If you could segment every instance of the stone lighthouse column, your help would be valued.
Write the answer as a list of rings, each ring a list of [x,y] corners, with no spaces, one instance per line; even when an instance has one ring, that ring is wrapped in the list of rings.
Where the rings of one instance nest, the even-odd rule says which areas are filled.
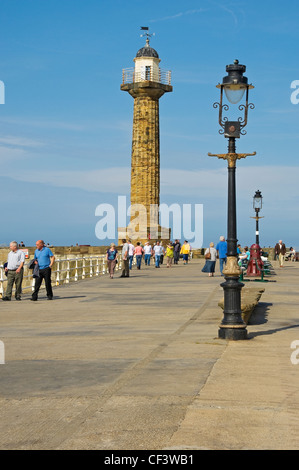
[[[159,123],[159,99],[167,92],[172,92],[170,71],[162,72],[159,66],[160,61],[158,53],[150,46],[148,36],[145,46],[138,51],[134,60],[136,66],[132,69],[124,69],[123,74],[123,82],[120,90],[127,91],[134,99],[134,107],[131,166],[131,204],[132,210],[130,223],[127,229],[127,236],[135,240],[146,241],[150,233],[154,239],[161,237],[161,227],[159,226],[158,209],[160,202],[160,146]]]

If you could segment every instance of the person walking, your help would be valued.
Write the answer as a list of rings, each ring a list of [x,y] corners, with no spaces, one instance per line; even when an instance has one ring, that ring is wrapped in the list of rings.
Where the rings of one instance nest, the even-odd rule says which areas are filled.
[[[134,255],[135,253],[136,259],[137,269],[141,270],[141,266],[142,256],[144,251],[140,244],[140,242],[137,242],[137,245],[134,250]]]
[[[144,257],[145,265],[150,266],[150,261],[152,253],[152,248],[148,241],[145,243],[144,250]]]
[[[53,294],[51,282],[51,271],[55,258],[50,248],[46,247],[43,240],[38,240],[36,243],[36,248],[34,256],[35,264],[38,264],[39,270],[39,276],[35,278],[35,285],[31,300],[36,301],[38,300],[38,293],[42,283],[43,278],[45,281],[46,291],[48,300],[53,300]]]
[[[122,253],[123,266],[122,273],[120,277],[122,278],[127,277],[129,277],[129,243],[127,243],[126,239],[123,239],[122,242],[123,242]]]
[[[174,247],[172,243],[170,243],[167,245],[166,252],[167,268],[169,268],[171,267],[174,255]]]
[[[128,242],[129,252],[128,250],[129,267],[130,271],[132,269],[132,265],[134,256],[134,250],[135,248],[130,239]]]
[[[118,252],[116,248],[114,243],[111,243],[110,248],[107,250],[106,257],[107,262],[108,266],[108,271],[111,279],[113,278],[114,274],[115,267],[117,262],[118,254]]]
[[[176,239],[174,243],[174,264],[178,264],[180,253],[181,245],[178,239]]]
[[[162,252],[162,248],[159,241],[157,241],[156,244],[153,249],[155,257],[155,266],[156,268],[160,268],[160,259]]]
[[[217,255],[219,258],[220,268],[220,272],[223,277],[223,268],[226,263],[227,259],[227,243],[224,236],[220,236],[220,240],[217,244],[216,247]]]
[[[165,253],[165,249],[161,241],[160,246],[161,250],[160,259],[160,265],[164,264],[163,263]]]
[[[5,295],[2,300],[5,301],[10,301],[11,299],[13,286],[15,283],[15,299],[19,301],[21,300],[22,287],[23,273],[23,268],[25,260],[25,256],[24,252],[18,249],[18,244],[15,240],[10,243],[10,250],[11,250],[8,254],[7,262],[7,266],[5,267],[5,271],[7,275],[7,286]]]
[[[183,263],[184,265],[188,264],[188,259],[190,251],[190,246],[187,240],[185,240],[181,248],[181,254],[183,254],[183,259],[184,263]]]
[[[209,246],[210,247],[205,250],[205,264],[203,268],[202,267],[202,272],[208,273],[210,277],[214,277],[215,268],[217,252],[214,246],[214,242],[211,242]]]
[[[286,247],[282,240],[278,240],[280,241],[275,245],[275,251],[276,257],[277,255],[279,260],[280,266],[281,267],[283,267],[284,263],[284,257],[286,253]]]

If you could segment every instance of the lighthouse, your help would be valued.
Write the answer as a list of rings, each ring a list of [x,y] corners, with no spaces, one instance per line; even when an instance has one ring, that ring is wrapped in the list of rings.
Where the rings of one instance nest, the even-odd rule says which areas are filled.
[[[159,224],[159,217],[158,208],[160,204],[160,140],[159,117],[159,100],[165,93],[172,92],[171,79],[171,72],[161,70],[160,65],[161,60],[156,50],[150,46],[150,35],[147,27],[143,27],[146,43],[137,53],[134,59],[135,67],[123,70],[121,90],[129,93],[134,100],[131,166],[131,216],[130,223],[126,230],[119,228],[119,238],[128,238],[145,241],[149,238],[156,239],[169,238],[169,232],[165,237],[167,230],[161,228]],[[126,237],[120,235],[126,233]]]

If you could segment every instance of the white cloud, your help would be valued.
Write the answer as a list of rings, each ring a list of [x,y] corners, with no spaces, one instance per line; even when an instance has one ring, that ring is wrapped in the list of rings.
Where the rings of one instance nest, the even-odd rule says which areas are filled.
[[[0,161],[1,165],[5,164],[3,163],[9,164],[18,160],[24,159],[26,155],[26,150],[22,148],[14,148],[10,147],[0,146]],[[14,168],[13,168],[9,165],[9,168],[8,175],[5,175],[5,171],[3,171],[3,166],[2,166],[1,171],[1,175],[5,176],[9,176],[13,177],[13,173],[15,173],[14,169],[15,167],[15,163],[14,164]]]
[[[16,126],[27,127],[41,129],[47,129],[67,131],[71,131],[80,132],[94,130],[105,129],[103,130],[110,129],[115,130],[126,131],[131,128],[131,119],[126,120],[124,119],[114,120],[116,119],[106,120],[92,120],[90,121],[86,120],[79,122],[60,121],[56,120],[51,120],[41,117],[38,119],[31,119],[27,117],[18,118],[16,117],[7,117],[3,118],[0,118],[0,123]]]
[[[176,19],[180,17],[188,15],[192,15],[202,13],[208,11],[207,9],[199,8],[201,9],[186,10],[188,11],[179,12],[175,14],[168,16],[163,17],[155,19],[149,20],[150,23],[158,22],[163,21],[171,20]]]
[[[28,128],[29,127],[34,128],[57,129],[75,131],[85,131],[85,126],[80,123],[75,123],[63,121],[51,120],[46,119],[42,118],[38,119],[31,119],[27,117],[21,118],[10,117],[6,117],[0,120],[0,121],[6,124],[10,124],[17,125]]]
[[[3,136],[5,137],[0,137],[0,144],[8,145],[14,147],[28,147],[30,148],[35,147],[39,147],[43,145],[43,143],[39,141],[22,137],[12,136]]]
[[[130,183],[130,169],[125,167],[123,168],[112,168],[81,171],[77,170],[68,170],[58,171],[60,170],[40,171],[38,169],[32,170],[24,170],[16,174],[13,170],[5,171],[3,175],[24,182],[39,183],[62,187],[69,187],[81,189],[88,191],[94,191],[112,193],[125,193],[129,191]]]
[[[93,191],[106,193],[127,194],[130,190],[130,167],[113,167],[104,169],[84,170],[61,170],[39,171],[38,169],[15,172],[13,168],[2,170],[2,175],[21,181],[46,184],[61,187],[71,187],[89,191]],[[237,163],[236,179],[237,183],[237,198],[249,200],[259,188],[267,201],[292,201],[299,197],[299,167],[271,166],[245,166]],[[227,187],[227,170],[226,165],[223,161],[222,167],[215,169],[185,170],[161,168],[161,195],[175,195],[179,197],[186,196],[212,198],[221,198],[226,197]]]

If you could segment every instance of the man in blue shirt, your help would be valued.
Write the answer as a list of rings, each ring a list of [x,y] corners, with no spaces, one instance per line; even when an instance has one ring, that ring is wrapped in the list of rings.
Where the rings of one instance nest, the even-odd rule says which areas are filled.
[[[226,264],[227,256],[227,243],[224,236],[220,236],[220,240],[216,246],[217,254],[219,258],[220,266],[220,272],[222,276],[224,274],[222,273],[224,264]]]
[[[49,248],[45,246],[44,241],[39,240],[35,243],[37,248],[34,255],[35,262],[39,267],[39,277],[35,278],[35,286],[34,291],[32,295],[32,300],[36,302],[38,298],[38,294],[43,278],[45,281],[46,291],[48,300],[53,300],[53,293],[51,283],[51,269],[55,260],[55,258],[52,252]]]

